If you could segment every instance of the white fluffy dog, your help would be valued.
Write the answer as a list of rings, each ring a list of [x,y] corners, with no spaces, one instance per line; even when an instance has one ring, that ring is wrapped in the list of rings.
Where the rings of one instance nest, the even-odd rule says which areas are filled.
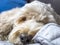
[[[10,40],[10,42],[17,43],[20,41],[20,37],[19,36],[21,36],[23,34],[23,36],[26,36],[27,35],[26,39],[28,36],[31,37],[31,35],[34,36],[38,30],[38,29],[37,30],[35,30],[37,27],[42,27],[42,26],[47,23],[51,23],[52,22],[52,23],[58,23],[59,24],[59,21],[57,20],[57,17],[60,19],[60,17],[58,17],[58,15],[54,11],[50,4],[45,4],[45,3],[42,3],[38,1],[35,1],[28,4],[27,4],[22,8],[24,11],[22,12],[21,16],[14,22],[14,26],[15,28],[12,30],[12,32],[10,33],[10,35],[9,35],[9,40]],[[34,19],[36,22],[35,24],[34,21],[30,21],[31,19]],[[24,38],[25,41],[25,38],[24,37],[22,37],[22,39]],[[36,23],[39,23],[39,24],[36,24]],[[31,25],[31,23],[33,24]],[[37,26],[37,25],[39,25],[39,26]],[[56,17],[57,16],[57,17]],[[57,20],[57,21],[56,20]],[[28,25],[28,26],[27,26]],[[36,25],[36,26],[35,25]],[[37,27],[36,26],[37,26]],[[35,28],[34,28],[35,27]],[[31,28],[32,28],[32,29]],[[40,29],[40,28],[39,28]],[[30,35],[30,36],[29,35]],[[23,42],[24,42],[24,41]]]
[[[24,7],[21,8],[12,9],[12,10],[1,13],[1,15],[0,15],[0,34],[2,34],[2,35],[6,34],[10,32],[9,37],[8,38],[10,42],[13,42],[13,43],[19,43],[20,39],[19,36],[21,36],[23,34],[26,33],[27,35],[33,35],[34,36],[38,30],[37,28],[39,27],[42,27],[44,24],[46,24],[46,23],[51,23],[52,22],[52,23],[57,23],[60,24],[60,20],[59,19],[60,19],[60,16],[56,14],[56,12],[54,12],[53,8],[51,6],[50,4],[46,4],[38,1],[33,1],[33,2],[27,4]],[[13,27],[12,29],[11,27]],[[35,29],[37,29],[37,31]],[[22,28],[22,27],[24,27]],[[38,24],[39,23],[39,24]],[[38,26],[39,25],[39,26]],[[40,28],[39,28],[40,29]],[[12,30],[12,31],[11,30]],[[11,31],[11,32],[10,32]]]

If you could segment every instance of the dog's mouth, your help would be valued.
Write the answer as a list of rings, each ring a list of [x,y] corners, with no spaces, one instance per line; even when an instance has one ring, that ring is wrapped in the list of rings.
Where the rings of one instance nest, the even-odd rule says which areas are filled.
[[[32,36],[30,34],[29,36],[24,34],[21,34],[20,37],[22,43],[26,44],[31,42],[32,38]]]

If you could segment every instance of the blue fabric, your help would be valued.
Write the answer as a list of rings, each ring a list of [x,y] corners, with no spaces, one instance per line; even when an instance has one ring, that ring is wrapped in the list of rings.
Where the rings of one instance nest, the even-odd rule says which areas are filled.
[[[0,0],[0,12],[7,10],[9,10],[16,7],[20,7],[24,6],[24,5],[26,2],[26,0]]]

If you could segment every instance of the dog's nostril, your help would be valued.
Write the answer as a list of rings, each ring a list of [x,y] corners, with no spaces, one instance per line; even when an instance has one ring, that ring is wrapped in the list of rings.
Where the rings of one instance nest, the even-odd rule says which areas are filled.
[[[21,40],[25,40],[26,37],[24,36],[20,36]]]
[[[27,44],[27,36],[23,34],[20,35],[21,42],[25,44],[26,42]]]
[[[24,37],[21,37],[21,40],[24,40]]]
[[[27,36],[23,34],[21,34],[20,37],[21,41],[26,41],[27,40]]]

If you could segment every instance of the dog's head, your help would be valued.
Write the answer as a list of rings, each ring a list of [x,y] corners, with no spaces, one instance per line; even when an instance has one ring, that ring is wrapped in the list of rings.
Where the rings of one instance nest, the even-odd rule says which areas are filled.
[[[30,3],[29,3],[25,5],[22,9],[24,10],[19,18],[16,20],[15,25],[17,28],[14,28],[10,35],[9,36],[9,40],[12,42],[19,42],[19,38],[23,43],[29,42],[32,38],[37,32],[39,29],[40,31],[40,27],[41,29],[43,25],[49,22],[55,22],[53,15],[51,11],[53,11],[53,9],[49,6],[51,5],[47,4],[37,1],[35,1]]]
[[[42,22],[40,23],[36,22],[33,18],[32,20],[28,20],[21,24],[13,28],[12,32],[10,33],[8,38],[10,42],[16,43],[20,43],[18,42],[20,41],[24,43],[29,43],[34,36],[37,32],[37,31],[41,29],[44,24]]]

